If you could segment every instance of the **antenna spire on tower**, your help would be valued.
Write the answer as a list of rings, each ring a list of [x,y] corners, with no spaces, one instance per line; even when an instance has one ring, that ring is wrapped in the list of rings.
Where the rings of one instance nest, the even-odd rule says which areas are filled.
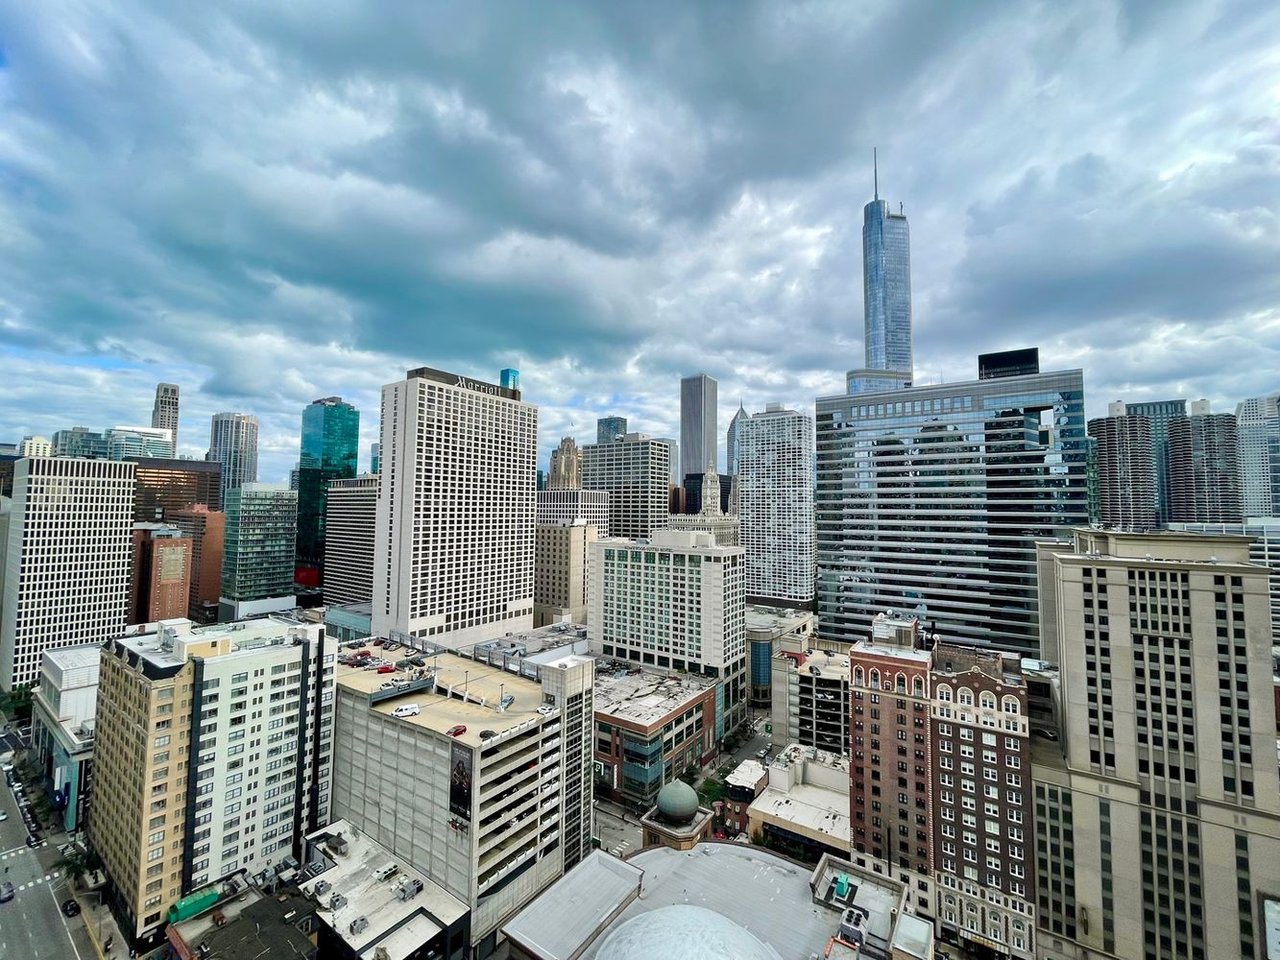
[[[878,165],[877,148],[873,147],[873,167],[874,189],[874,199],[878,201]]]

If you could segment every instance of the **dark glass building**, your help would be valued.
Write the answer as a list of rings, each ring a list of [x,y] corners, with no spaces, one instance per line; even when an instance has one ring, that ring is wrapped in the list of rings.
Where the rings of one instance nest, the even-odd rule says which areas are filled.
[[[301,566],[323,569],[324,519],[328,483],[333,480],[353,478],[357,471],[360,415],[358,409],[338,397],[329,397],[314,401],[303,412],[297,489],[298,502],[297,562]]]
[[[129,457],[127,461],[135,463],[136,490],[134,513],[134,522],[152,522],[170,519],[172,514],[198,504],[206,505],[212,511],[222,511],[221,476],[221,465],[214,461],[186,460],[161,458]]]

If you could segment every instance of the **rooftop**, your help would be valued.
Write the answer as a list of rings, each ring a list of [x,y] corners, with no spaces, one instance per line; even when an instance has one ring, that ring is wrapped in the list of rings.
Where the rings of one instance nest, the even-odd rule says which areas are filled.
[[[532,680],[537,680],[539,667],[568,654],[586,654],[588,647],[585,625],[562,623],[527,631],[512,632],[501,638],[484,642],[458,651],[461,655],[502,667],[513,673],[518,673]]]
[[[206,657],[230,655],[286,643],[293,638],[314,629],[314,625],[285,614],[274,614],[264,618],[203,626],[197,626],[183,617],[130,627],[134,632],[116,639],[118,644],[157,667],[180,667],[193,655]]]
[[[389,960],[402,960],[467,913],[467,906],[341,819],[307,837],[315,845],[311,863],[320,860],[323,868],[307,867],[308,879],[301,884],[303,893],[315,900],[317,913],[360,957],[370,960],[379,946],[385,949]],[[396,871],[385,879],[379,879],[377,873],[392,865]],[[353,931],[353,923],[363,917],[368,925]],[[340,836],[346,848],[325,840]],[[417,892],[403,897],[415,885],[420,885]]]
[[[413,680],[413,670],[383,673],[351,666],[339,665],[336,680],[338,686],[356,693],[378,695],[370,709],[388,716],[398,706],[415,704],[421,709],[417,715],[398,719],[402,722],[444,735],[458,724],[468,728],[454,739],[474,747],[482,743],[481,730],[502,734],[522,726],[535,724],[546,719],[536,711],[543,703],[541,684],[497,666],[446,652],[427,655],[426,675],[431,682],[420,688],[399,693],[384,694],[380,687],[387,682]]]
[[[754,604],[747,604],[745,610],[745,626],[748,631],[780,635],[791,632],[807,624],[812,624],[814,617],[813,612],[782,607],[776,607]]]
[[[47,650],[43,654],[46,661],[64,671],[98,667],[100,663],[102,652],[102,644],[91,644],[89,645]]]
[[[750,804],[751,810],[786,822],[808,832],[828,835],[830,846],[847,850],[850,842],[849,795],[820,786],[800,782],[784,790],[770,785]]]
[[[681,712],[716,686],[715,680],[691,674],[627,673],[621,672],[611,675],[597,671],[594,689],[595,712],[622,721],[628,721],[646,726],[662,723],[670,714]]]
[[[754,759],[747,759],[740,762],[736,768],[724,779],[727,785],[740,786],[753,789],[760,780],[767,773],[764,764]]]
[[[770,766],[784,768],[800,762],[807,761],[847,775],[849,771],[849,757],[798,743],[792,743],[783,748],[772,760]]]
[[[261,956],[303,958],[316,956],[316,948],[298,924],[306,925],[315,912],[315,905],[304,897],[288,894],[267,896],[250,889],[239,897],[219,903],[216,908],[177,924],[172,928],[189,950],[188,956],[199,957],[203,960],[236,960],[240,958]]]

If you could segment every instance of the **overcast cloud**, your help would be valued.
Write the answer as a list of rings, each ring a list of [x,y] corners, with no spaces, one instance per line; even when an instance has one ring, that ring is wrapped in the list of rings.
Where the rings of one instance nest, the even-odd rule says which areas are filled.
[[[590,442],[596,416],[618,413],[651,434],[678,436],[678,377],[701,369],[720,379],[722,433],[741,396],[751,411],[774,399],[811,412],[815,396],[841,392],[845,369],[862,365],[861,207],[871,198],[871,147],[879,147],[881,195],[911,218],[917,380],[971,379],[977,352],[1038,344],[1044,368],[1084,366],[1090,414],[1117,398],[1210,397],[1218,411],[1280,387],[1280,6],[1270,2],[1002,3],[402,3],[335,0],[201,4],[0,0],[0,441],[72,426],[148,422],[154,383],[169,379],[182,385],[181,452],[203,456],[213,411],[250,411],[262,419],[262,480],[283,480],[296,457],[301,409],[315,398],[339,393],[363,410],[362,466],[377,430],[378,387],[423,363],[495,381],[502,366],[520,368],[526,398],[540,407],[542,456],[566,432]]]

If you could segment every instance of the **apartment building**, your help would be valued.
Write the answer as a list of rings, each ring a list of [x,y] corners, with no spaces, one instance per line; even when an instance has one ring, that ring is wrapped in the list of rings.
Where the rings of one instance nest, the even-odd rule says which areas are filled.
[[[296,602],[294,588],[295,546],[298,494],[281,485],[246,482],[226,493],[226,517],[219,617],[224,622],[294,608]]]
[[[610,536],[609,527],[609,493],[600,490],[550,488],[537,491],[537,526],[569,524],[582,522],[596,527],[601,538]]]
[[[40,457],[19,459],[16,463],[12,504],[0,512],[0,688],[10,690],[38,680],[43,651],[100,642],[124,631],[128,608],[132,520],[134,499],[134,464],[117,461]]]
[[[89,838],[106,866],[108,902],[131,947],[148,950],[160,941],[167,908],[182,897],[235,874],[257,876],[289,856],[301,857],[303,835],[328,821],[334,700],[333,689],[334,644],[319,625],[276,616],[254,621],[199,627],[182,618],[149,625],[105,645],[99,679],[94,778],[111,789],[97,789],[89,820]]]
[[[649,538],[654,531],[666,527],[669,515],[670,449],[666,443],[639,433],[632,433],[611,441],[582,447],[582,486],[585,491],[603,491],[609,494],[609,536],[633,539]]]
[[[646,544],[614,539],[592,543],[588,595],[588,636],[592,653],[662,670],[684,670],[713,678],[724,684],[725,713],[717,719],[716,739],[746,719],[748,693],[745,627],[744,552],[741,547],[716,547],[710,534],[660,530]]]
[[[426,669],[388,674],[347,667],[339,668],[333,811],[464,903],[471,912],[472,956],[488,957],[496,946],[497,927],[590,850],[591,808],[589,769],[591,740],[584,733],[594,667],[592,659],[573,654],[536,666],[537,680],[431,646],[431,665]]]
[[[379,477],[375,472],[347,479],[336,479],[329,483],[325,504],[324,541],[324,569],[323,590],[326,603],[341,604],[368,602],[372,600],[376,514]]]
[[[1138,535],[1077,529],[1071,541],[1040,544],[1041,605],[1046,651],[1059,664],[1063,727],[1060,741],[1035,742],[1033,750],[1039,953],[1044,958],[1236,959],[1263,956],[1267,925],[1263,907],[1275,894],[1280,853],[1280,776],[1277,771],[1276,718],[1267,569],[1249,561],[1249,538],[1171,533]]]
[[[203,504],[196,504],[169,514],[169,523],[182,531],[192,544],[190,591],[186,616],[198,624],[216,623],[221,592],[221,578],[225,536],[226,515]]]
[[[587,621],[587,567],[590,545],[599,539],[597,528],[583,523],[552,525],[539,525],[536,531],[534,577],[534,628],[565,620],[581,624]]]
[[[156,622],[164,619],[185,618],[188,610],[193,570],[193,541],[177,527],[159,523],[135,523],[133,527],[129,624]]]
[[[535,496],[537,445],[537,407],[521,401],[520,391],[424,367],[408,371],[404,380],[382,387],[380,477],[375,531],[373,629],[380,634],[394,629],[456,648],[532,627],[535,536]]]
[[[941,643],[934,646],[932,675],[933,823],[937,890],[936,921],[940,940],[1023,960],[1035,958],[1035,909],[1032,849],[1033,832],[1030,797],[1029,715],[1026,686],[1018,658],[987,650]]]

